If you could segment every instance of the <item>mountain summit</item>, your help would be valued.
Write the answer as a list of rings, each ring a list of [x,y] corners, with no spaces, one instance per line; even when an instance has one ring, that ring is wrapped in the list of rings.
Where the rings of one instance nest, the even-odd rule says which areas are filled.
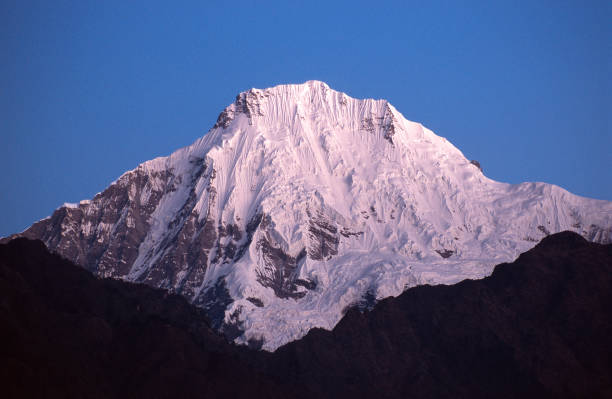
[[[398,295],[409,286],[446,283],[487,276],[495,264],[510,261],[549,234],[572,229],[593,242],[612,242],[612,202],[581,198],[558,187],[542,183],[504,184],[492,180],[448,141],[415,122],[407,121],[387,100],[357,100],[314,80],[298,85],[283,85],[263,90],[253,89],[242,93],[220,115],[212,130],[192,144],[166,157],[153,159],[126,173],[91,200],[64,206],[18,235],[42,240],[50,249],[101,276],[140,282],[177,292],[207,311],[215,327],[222,330],[228,338],[272,350],[307,333],[312,327],[332,328],[350,307],[368,308],[381,298]]]

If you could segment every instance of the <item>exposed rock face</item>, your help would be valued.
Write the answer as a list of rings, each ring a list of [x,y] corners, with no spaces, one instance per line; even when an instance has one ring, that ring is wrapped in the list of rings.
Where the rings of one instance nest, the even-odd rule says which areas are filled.
[[[393,137],[395,134],[395,124],[398,123],[391,108],[387,104],[382,115],[380,116],[374,115],[370,115],[362,119],[360,129],[372,134],[382,133],[382,137],[392,145],[393,145]]]
[[[238,94],[234,103],[223,111],[221,113],[218,118],[216,123],[213,128],[227,128],[237,115],[244,114],[248,119],[250,124],[252,124],[254,116],[264,116],[261,111],[260,104],[260,99],[267,97],[268,95],[259,93],[261,92],[253,89],[239,94]]]
[[[297,287],[295,275],[298,269],[299,264],[303,261],[306,255],[305,250],[302,250],[295,258],[287,254],[280,248],[277,248],[271,245],[269,241],[262,237],[258,245],[264,259],[264,265],[263,270],[257,269],[257,280],[262,286],[272,288],[277,297],[282,298],[302,298],[307,292],[297,292]]]
[[[173,176],[171,171],[164,171],[148,173],[140,168],[124,175],[102,193],[98,194],[91,202],[85,201],[77,207],[61,207],[49,218],[36,223],[22,235],[42,239],[53,249],[91,271],[103,276],[118,277],[127,274],[138,255],[138,247],[150,230],[150,218],[166,191],[173,189]]]
[[[252,89],[241,94],[221,113],[215,126],[203,138],[169,156],[149,161],[126,173],[90,201],[64,206],[18,235],[42,240],[49,248],[100,276],[139,282],[176,292],[209,312],[215,326],[241,343],[261,342],[268,351],[303,335],[312,327],[333,328],[346,309],[371,294],[380,299],[401,294],[404,289],[419,284],[453,283],[463,279],[487,276],[495,264],[511,260],[544,237],[563,230],[573,230],[592,241],[606,243],[612,239],[612,203],[577,197],[558,187],[541,183],[503,184],[488,179],[450,143],[419,124],[408,121],[385,100],[356,100],[333,90],[321,82],[311,81],[301,85],[286,85],[264,90]]]
[[[320,211],[314,216],[310,215],[309,226],[308,231],[310,244],[308,248],[308,254],[311,259],[316,260],[326,260],[331,259],[331,257],[338,254],[338,246],[339,242],[338,229],[332,222],[326,219],[324,214]]]

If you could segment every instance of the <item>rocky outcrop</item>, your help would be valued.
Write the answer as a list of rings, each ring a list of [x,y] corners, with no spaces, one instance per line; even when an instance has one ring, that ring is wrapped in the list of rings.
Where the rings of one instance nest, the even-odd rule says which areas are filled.
[[[434,250],[443,258],[448,258],[454,254],[456,252],[452,250],[443,249],[441,250]]]
[[[361,129],[371,134],[375,134],[376,132],[380,131],[383,138],[393,145],[393,138],[396,133],[396,129],[395,125],[397,121],[388,103],[386,104],[384,110],[383,116],[369,116],[363,119],[360,126]]]
[[[252,117],[263,116],[260,104],[260,100],[266,96],[258,90],[252,89],[237,95],[234,103],[221,112],[213,128],[227,128],[237,115],[244,114],[252,125]]]
[[[481,165],[479,161],[475,160],[471,160],[470,163],[478,168],[481,172],[483,171]]]
[[[257,270],[257,279],[262,285],[273,289],[277,297],[282,298],[301,298],[307,293],[303,291],[297,292],[298,286],[296,283],[296,273],[300,264],[304,259],[306,255],[305,249],[301,251],[298,255],[294,257],[287,254],[280,248],[274,247],[267,239],[263,238],[258,242],[258,248],[261,252],[264,260],[264,267]]]
[[[97,274],[106,277],[121,277],[127,274],[138,255],[138,247],[151,229],[149,221],[152,214],[166,193],[175,189],[179,182],[171,170],[147,172],[142,167],[125,174],[101,193],[97,195],[90,201],[83,201],[78,205],[61,207],[54,212],[51,217],[38,222],[18,236],[41,240],[52,249]]]
[[[277,297],[298,299],[304,296],[307,292],[302,288],[315,288],[308,281],[299,279],[299,268],[307,256],[305,247],[295,255],[290,255],[283,249],[282,244],[274,238],[279,236],[274,229],[274,223],[269,215],[264,215],[260,225],[263,233],[259,239],[256,247],[262,258],[262,265],[256,269],[257,280],[261,285],[272,289]]]

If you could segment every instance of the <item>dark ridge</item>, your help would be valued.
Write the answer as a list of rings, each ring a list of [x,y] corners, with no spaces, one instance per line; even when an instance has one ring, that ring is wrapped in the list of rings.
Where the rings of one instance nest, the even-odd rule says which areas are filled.
[[[270,354],[231,345],[211,329],[203,311],[189,304],[184,298],[142,285],[95,278],[87,271],[47,251],[42,242],[19,239],[0,246],[0,388],[3,397],[167,398],[171,397],[360,398],[454,397],[487,398],[541,397],[545,398],[612,397],[612,245],[592,244],[572,232],[550,235],[513,263],[498,265],[491,277],[447,286],[421,286],[408,290],[398,297],[381,300],[369,313],[351,308],[333,331],[311,330],[304,339],[289,344]],[[248,343],[253,348],[259,348],[263,342],[255,339]]]
[[[545,398],[576,397],[612,397],[612,257],[612,245],[591,244],[575,233],[565,232],[547,237],[513,263],[498,265],[491,276],[481,280],[467,280],[451,286],[420,286],[408,290],[398,297],[381,300],[369,314],[351,308],[333,331],[313,330],[304,338],[280,348],[275,352],[271,372],[281,372],[286,381],[311,387],[318,396],[364,398],[450,397],[493,398],[541,397]]]
[[[247,365],[239,354],[243,349],[230,345],[210,327],[203,310],[190,304],[183,297],[143,285],[108,279],[98,279],[87,271],[56,255],[50,254],[42,242],[20,238],[0,246],[0,395],[4,398],[122,398],[268,397],[286,398],[287,387]]]

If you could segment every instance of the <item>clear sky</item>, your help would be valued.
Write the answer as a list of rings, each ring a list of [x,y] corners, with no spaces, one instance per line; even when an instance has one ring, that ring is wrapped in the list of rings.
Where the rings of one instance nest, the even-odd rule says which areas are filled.
[[[146,160],[169,154],[206,133],[222,110],[242,90],[317,79],[356,98],[387,98],[407,119],[418,121],[451,141],[469,158],[479,160],[487,176],[504,182],[541,181],[557,184],[579,195],[612,200],[612,1],[408,1],[394,2],[372,1],[275,2],[209,1],[179,2],[2,0],[0,10],[0,236],[20,231],[64,203],[91,198],[124,172]]]

